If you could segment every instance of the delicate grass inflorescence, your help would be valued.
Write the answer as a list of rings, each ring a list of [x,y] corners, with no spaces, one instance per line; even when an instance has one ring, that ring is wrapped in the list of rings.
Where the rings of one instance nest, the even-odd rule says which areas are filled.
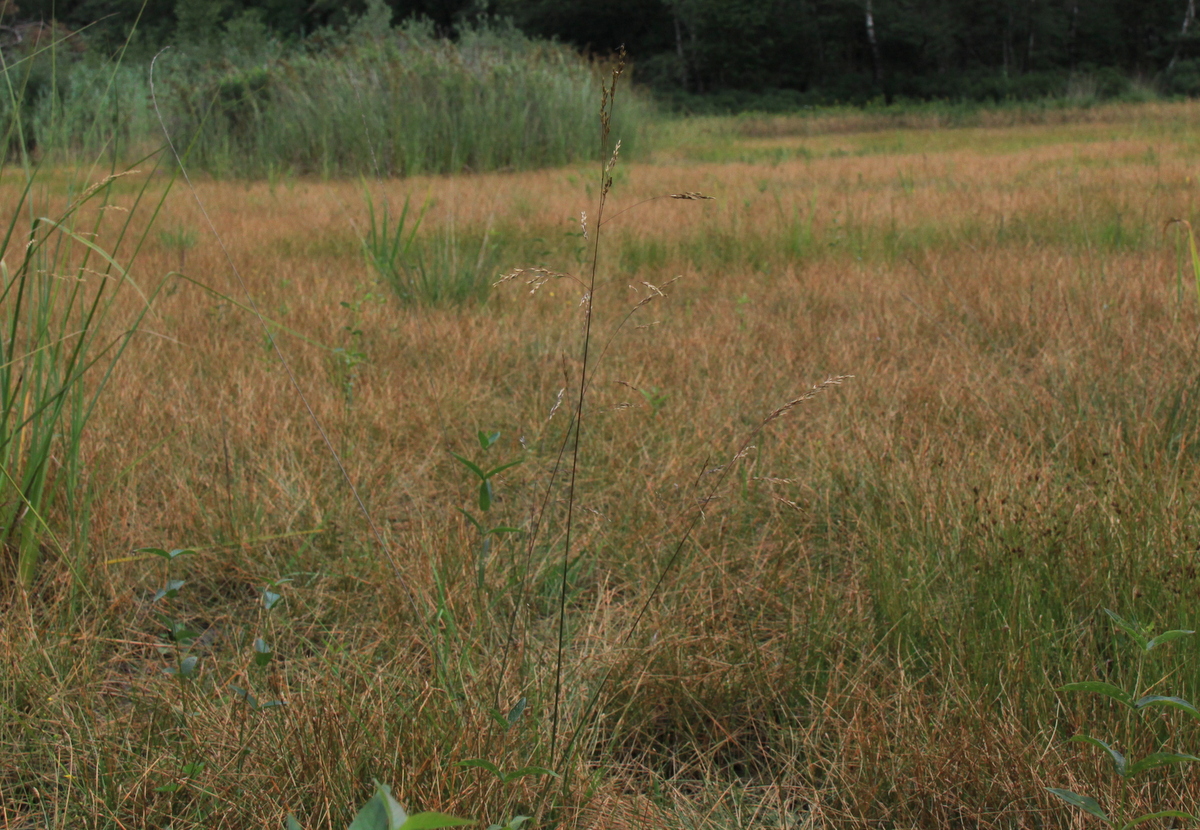
[[[1082,792],[1133,815],[1196,802],[1197,782],[1182,771],[1148,770],[1153,792],[1114,781],[1094,751],[1065,743],[1073,734],[1123,735],[1124,714],[1054,689],[1076,680],[1138,687],[1139,662],[1115,647],[1099,608],[1120,608],[1163,629],[1196,628],[1196,332],[1200,319],[1165,221],[1194,218],[1195,104],[1115,109],[1097,123],[1025,124],[947,134],[921,128],[746,137],[738,123],[705,136],[697,124],[664,123],[653,155],[618,160],[603,213],[595,170],[571,167],[371,183],[376,221],[384,204],[423,206],[410,252],[452,237],[473,257],[486,236],[490,266],[523,265],[524,272],[464,304],[403,300],[364,253],[362,182],[285,178],[254,182],[195,181],[196,189],[396,561],[389,563],[298,407],[279,359],[227,279],[221,256],[188,193],[169,192],[130,274],[145,288],[172,271],[121,358],[79,387],[95,403],[81,429],[77,458],[52,450],[49,469],[85,471],[42,515],[70,555],[42,550],[30,592],[8,581],[0,643],[0,821],[10,825],[228,827],[345,827],[384,780],[406,808],[529,827],[1073,826],[1078,819],[1043,787]],[[545,486],[583,411],[570,546],[566,546],[566,491]],[[122,290],[94,336],[103,345],[124,337],[147,304]],[[1196,643],[1173,642],[1170,693],[1197,699]],[[123,207],[160,181],[146,167],[103,184],[108,203]],[[1197,747],[1195,725],[1155,720],[1146,746]],[[844,371],[856,378],[785,418],[800,389]],[[604,237],[599,286],[569,280],[591,262],[597,231]],[[85,239],[123,264],[116,223]],[[587,377],[577,347],[585,313],[597,321]],[[188,545],[165,574],[149,545]],[[90,495],[87,526],[72,534],[73,498]],[[27,179],[5,175],[0,197],[18,204]],[[45,167],[35,179],[57,189],[68,173]]]

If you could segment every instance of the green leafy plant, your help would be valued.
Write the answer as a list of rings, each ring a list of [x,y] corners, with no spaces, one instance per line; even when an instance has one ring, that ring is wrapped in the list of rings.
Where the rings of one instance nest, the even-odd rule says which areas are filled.
[[[469,459],[457,453],[451,453],[478,481],[478,507],[482,514],[478,517],[468,509],[458,508],[463,515],[479,534],[479,545],[477,549],[476,564],[477,586],[481,590],[485,584],[487,562],[492,553],[493,539],[501,535],[519,532],[519,528],[505,525],[498,525],[487,527],[486,515],[491,511],[495,500],[495,495],[492,480],[496,475],[523,462],[521,458],[505,462],[490,468]],[[477,436],[481,451],[486,454],[502,436],[500,432],[488,433],[480,429]]]
[[[390,787],[375,781],[376,792],[359,811],[349,826],[348,830],[440,830],[440,828],[476,825],[477,821],[458,818],[437,812],[425,812],[409,815],[393,797]],[[303,830],[302,825],[290,814],[286,823],[287,830]]]
[[[1149,769],[1200,761],[1200,757],[1191,754],[1165,750],[1152,752],[1139,759],[1130,759],[1108,742],[1086,735],[1076,735],[1071,741],[1089,744],[1102,750],[1110,758],[1115,773],[1123,782],[1122,797],[1110,816],[1093,797],[1060,788],[1046,788],[1049,792],[1071,805],[1101,820],[1113,828],[1124,830],[1154,818],[1179,818],[1200,823],[1200,818],[1180,810],[1163,810],[1132,817],[1126,817],[1130,785],[1135,777]],[[1133,619],[1127,620],[1110,610],[1104,609],[1116,627],[1130,637],[1139,649],[1137,672],[1133,693],[1104,681],[1085,681],[1063,685],[1058,691],[1076,691],[1102,695],[1126,708],[1132,716],[1154,707],[1176,709],[1200,721],[1200,710],[1181,697],[1144,694],[1143,670],[1146,657],[1156,647],[1196,633],[1190,630],[1175,629],[1151,637],[1151,631]]]
[[[385,298],[370,291],[366,292],[352,301],[343,301],[338,304],[350,313],[350,322],[342,328],[346,335],[346,345],[333,348],[331,352],[332,362],[332,374],[335,382],[341,390],[344,400],[349,407],[353,402],[359,367],[367,362],[367,356],[363,342],[364,333],[360,327],[363,307],[369,303],[382,303]]]
[[[668,399],[669,395],[656,386],[652,386],[638,390],[643,397],[646,405],[650,407],[652,416],[656,416],[665,405]]]
[[[171,794],[190,789],[208,796],[217,795],[209,789],[197,783],[196,779],[200,777],[208,765],[204,762],[184,763],[180,768],[177,779],[154,788],[156,793]]]
[[[522,778],[534,776],[546,776],[554,778],[560,778],[559,774],[543,767],[530,765],[513,770],[505,770],[495,763],[482,758],[472,758],[459,761],[455,765],[464,768],[476,768],[485,770],[495,776],[502,786],[506,786]],[[498,709],[492,709],[491,716],[504,731],[510,730],[519,720],[527,708],[527,698],[523,697],[506,713]],[[531,817],[524,815],[516,815],[504,824],[490,824],[487,830],[519,830]]]
[[[267,628],[270,621],[270,614],[281,605],[283,599],[282,594],[275,590],[284,584],[291,582],[290,577],[269,582],[264,588],[261,595],[260,628]],[[285,705],[285,700],[272,700],[260,702],[250,689],[235,685],[229,685],[230,690],[252,710],[261,711]],[[252,661],[253,668],[261,670],[267,668],[274,659],[275,653],[269,642],[260,634],[252,643],[253,656]]]
[[[197,674],[199,657],[190,653],[190,648],[200,634],[187,624],[172,617],[168,614],[159,612],[156,617],[166,628],[166,635],[169,645],[160,646],[160,653],[172,655],[175,659],[175,665],[167,668],[164,672],[178,677],[182,680],[194,679]],[[153,603],[175,599],[186,583],[185,580],[173,578],[173,566],[177,558],[196,554],[194,550],[188,549],[165,550],[160,548],[147,547],[138,549],[136,553],[148,553],[164,559],[164,586],[156,592],[152,599]]]
[[[517,815],[504,824],[493,823],[488,826],[487,830],[519,830],[527,822],[531,820],[531,816]]]

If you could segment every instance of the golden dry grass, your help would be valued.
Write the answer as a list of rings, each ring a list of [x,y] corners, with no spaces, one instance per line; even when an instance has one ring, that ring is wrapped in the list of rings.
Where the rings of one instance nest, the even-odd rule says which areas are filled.
[[[1131,681],[1128,655],[1098,611],[1107,605],[1166,627],[1196,627],[1197,296],[1187,274],[1179,291],[1173,217],[1193,218],[1197,149],[1188,131],[1200,106],[1124,109],[1089,123],[867,134],[664,140],[650,161],[621,166],[602,237],[596,344],[655,286],[682,277],[631,318],[598,364],[587,403],[570,599],[565,721],[582,736],[560,783],[529,777],[507,787],[454,761],[482,756],[510,769],[547,759],[564,511],[558,490],[538,545],[502,541],[477,591],[473,537],[454,507],[470,507],[474,489],[449,451],[474,455],[477,429],[502,431],[492,462],[527,455],[497,482],[499,519],[528,527],[567,421],[579,369],[580,289],[559,279],[531,295],[515,280],[468,307],[404,308],[375,282],[361,255],[362,186],[347,182],[201,183],[197,190],[264,314],[312,341],[281,333],[280,345],[396,557],[398,575],[378,547],[255,320],[228,300],[244,300],[185,189],[171,193],[158,227],[196,229],[183,269],[226,299],[172,276],[102,401],[84,445],[94,494],[85,546],[90,597],[71,590],[67,571],[51,562],[35,595],[10,594],[0,638],[0,825],[275,827],[291,809],[310,827],[342,826],[374,777],[390,782],[404,804],[499,821],[521,811],[580,827],[1070,827],[1078,822],[1043,786],[1116,793],[1095,754],[1064,743],[1080,728],[1118,736],[1124,723],[1105,707],[1053,688],[1089,676]],[[373,183],[394,204],[432,200],[423,233],[489,234],[511,263],[579,271],[578,211],[594,211],[593,171],[575,169]],[[174,612],[214,635],[201,652],[202,682],[189,687],[161,674],[163,633],[149,598],[163,581],[162,564],[131,549],[196,546]],[[771,424],[719,491],[637,630],[630,625],[722,466],[768,413],[830,375],[854,375]],[[1135,804],[1188,807],[1200,792],[1195,776],[1169,773],[1133,794]],[[1150,667],[1174,670],[1162,693],[1200,691],[1193,643]],[[135,271],[144,286],[181,265],[181,251],[155,235]],[[1150,722],[1174,748],[1197,749],[1195,728],[1172,718]],[[287,576],[284,608],[266,615],[257,599],[264,583]],[[256,714],[229,697],[232,684],[288,706]],[[251,666],[250,640],[262,633],[279,655],[266,670]],[[715,203],[658,199],[614,217],[624,207],[685,189],[717,196]],[[530,708],[510,731],[490,720],[524,695]],[[155,792],[198,760],[206,769],[175,793]],[[607,676],[596,717],[582,721],[588,698]],[[331,349],[360,349],[367,362],[350,367]],[[518,638],[502,662],[513,609]],[[547,420],[561,388],[567,404]]]

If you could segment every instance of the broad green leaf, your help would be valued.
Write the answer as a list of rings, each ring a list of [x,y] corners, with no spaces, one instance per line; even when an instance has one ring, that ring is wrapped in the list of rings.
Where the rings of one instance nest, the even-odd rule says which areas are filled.
[[[1149,769],[1161,766],[1200,761],[1200,757],[1188,754],[1168,752],[1155,752],[1135,762],[1129,769],[1129,776],[1131,777]]]
[[[160,548],[150,547],[136,548],[134,553],[149,553],[171,561],[180,556],[187,555],[194,555],[196,551],[189,549],[176,549],[169,551]]]
[[[1098,681],[1084,681],[1072,683],[1059,687],[1057,691],[1078,691],[1102,694],[1130,707],[1134,707],[1132,696],[1122,689],[1112,684]]]
[[[1200,822],[1200,818],[1185,812],[1172,810],[1167,810],[1139,816],[1130,821],[1123,826],[1122,830],[1127,830],[1132,827],[1145,821],[1153,819],[1169,817],[1178,818],[1193,822]]]
[[[265,710],[271,708],[286,706],[286,701],[282,700],[273,700],[271,701],[267,701],[261,704],[258,708],[261,710]]]
[[[1134,620],[1127,621],[1111,610],[1106,608],[1105,612],[1114,622],[1118,627],[1134,639],[1143,650],[1148,650],[1148,640],[1142,627]]]
[[[186,645],[189,644],[200,635],[184,623],[172,620],[164,615],[158,614],[157,617],[168,629],[168,637],[174,642]]]
[[[1068,790],[1057,788],[1046,788],[1048,792],[1052,793],[1067,803],[1084,811],[1100,819],[1111,826],[1112,822],[1096,801],[1089,796],[1080,795]]]
[[[257,700],[249,691],[241,687],[233,685],[229,687],[235,696],[248,704],[253,709],[257,710],[259,707]]]
[[[198,661],[198,656],[188,656],[182,660],[178,669],[178,674],[185,678],[192,678],[196,673]],[[176,673],[173,669],[172,673]]]
[[[1196,632],[1192,630],[1172,630],[1163,633],[1150,640],[1147,645],[1147,651],[1152,649],[1157,646],[1185,636],[1190,636]]]
[[[181,769],[183,775],[190,778],[200,774],[206,766],[206,762],[195,762],[193,763],[185,764]]]
[[[506,717],[507,725],[509,727],[513,726],[525,711],[527,707],[527,698],[523,696],[518,701],[509,711]]]
[[[504,774],[501,780],[505,783],[509,783],[520,778],[530,776],[541,776],[546,775],[556,777],[560,777],[558,773],[552,771],[541,767],[531,766]]]
[[[460,826],[472,826],[478,823],[473,820],[462,819],[435,812],[423,812],[409,817],[401,826],[399,830],[437,830],[441,828]]]
[[[1087,743],[1102,749],[1108,754],[1118,775],[1122,777],[1127,777],[1131,773],[1128,768],[1128,764],[1124,755],[1103,741],[1089,736],[1077,735],[1070,739],[1071,742],[1078,742]]]
[[[155,788],[155,792],[162,793],[173,793],[178,791],[181,786],[178,782],[164,785]]]
[[[467,768],[481,768],[490,772],[502,780],[504,777],[498,766],[491,762],[481,758],[474,758],[458,761],[456,766]]]
[[[172,599],[178,596],[179,590],[186,584],[184,580],[169,580],[165,588],[159,590],[153,597],[152,602],[157,602],[164,598]]]
[[[303,828],[295,818],[293,815],[289,814],[286,821],[286,830],[303,830]]]
[[[255,655],[254,660],[256,665],[260,667],[265,666],[271,662],[273,655],[271,647],[260,637],[255,639],[254,644]]]
[[[487,450],[499,440],[501,433],[497,431],[489,435],[485,431],[481,430],[478,433],[478,437],[480,445],[483,450]]]
[[[1200,720],[1200,710],[1184,699],[1172,696],[1149,695],[1141,698],[1133,704],[1135,709],[1140,710],[1153,705],[1159,705],[1179,709],[1194,718]]]
[[[450,454],[467,467],[481,480],[485,480],[486,476],[483,470],[476,464],[472,461],[456,453],[452,452]]]
[[[350,825],[349,830],[399,830],[408,819],[407,814],[392,796],[389,786],[376,782],[376,792],[361,809]]]
[[[484,478],[480,485],[479,492],[479,506],[482,511],[489,511],[493,500],[493,492],[490,479]]]
[[[160,548],[150,547],[136,548],[134,553],[149,553],[171,561],[180,556],[187,555],[194,555],[196,551],[189,549],[176,549],[169,551]]]
[[[492,469],[485,474],[486,478],[491,478],[503,471],[510,468],[523,463],[524,459],[516,459],[516,460],[500,465]]]

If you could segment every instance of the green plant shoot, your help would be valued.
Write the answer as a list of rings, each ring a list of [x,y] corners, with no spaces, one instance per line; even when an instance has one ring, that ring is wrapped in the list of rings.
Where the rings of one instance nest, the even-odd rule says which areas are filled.
[[[491,510],[495,497],[492,479],[498,474],[523,462],[521,458],[502,463],[490,469],[457,453],[450,453],[479,481],[477,502],[480,511],[485,514]],[[479,534],[480,542],[477,557],[477,587],[482,589],[485,582],[486,563],[491,551],[493,537],[503,534],[519,532],[519,528],[503,525],[485,527],[485,522],[468,510],[462,508],[458,508]],[[480,448],[483,453],[487,453],[500,438],[501,432],[488,433],[480,429],[477,435]]]
[[[1123,830],[1155,818],[1178,818],[1200,823],[1200,818],[1179,810],[1163,810],[1128,818],[1124,817],[1130,780],[1149,769],[1200,761],[1200,757],[1189,753],[1160,750],[1132,760],[1108,742],[1086,735],[1076,735],[1070,741],[1092,745],[1103,751],[1111,761],[1113,769],[1124,785],[1121,802],[1111,815],[1092,797],[1061,788],[1046,788],[1056,797],[1119,830]],[[1164,707],[1178,710],[1200,721],[1200,712],[1194,705],[1180,697],[1142,694],[1142,672],[1145,657],[1156,647],[1196,633],[1190,630],[1174,629],[1153,637],[1149,629],[1133,620],[1126,620],[1111,610],[1105,609],[1115,626],[1133,640],[1139,650],[1137,678],[1132,694],[1116,685],[1100,681],[1084,681],[1064,685],[1057,691],[1078,691],[1101,695],[1115,701],[1134,713],[1153,707]]]

